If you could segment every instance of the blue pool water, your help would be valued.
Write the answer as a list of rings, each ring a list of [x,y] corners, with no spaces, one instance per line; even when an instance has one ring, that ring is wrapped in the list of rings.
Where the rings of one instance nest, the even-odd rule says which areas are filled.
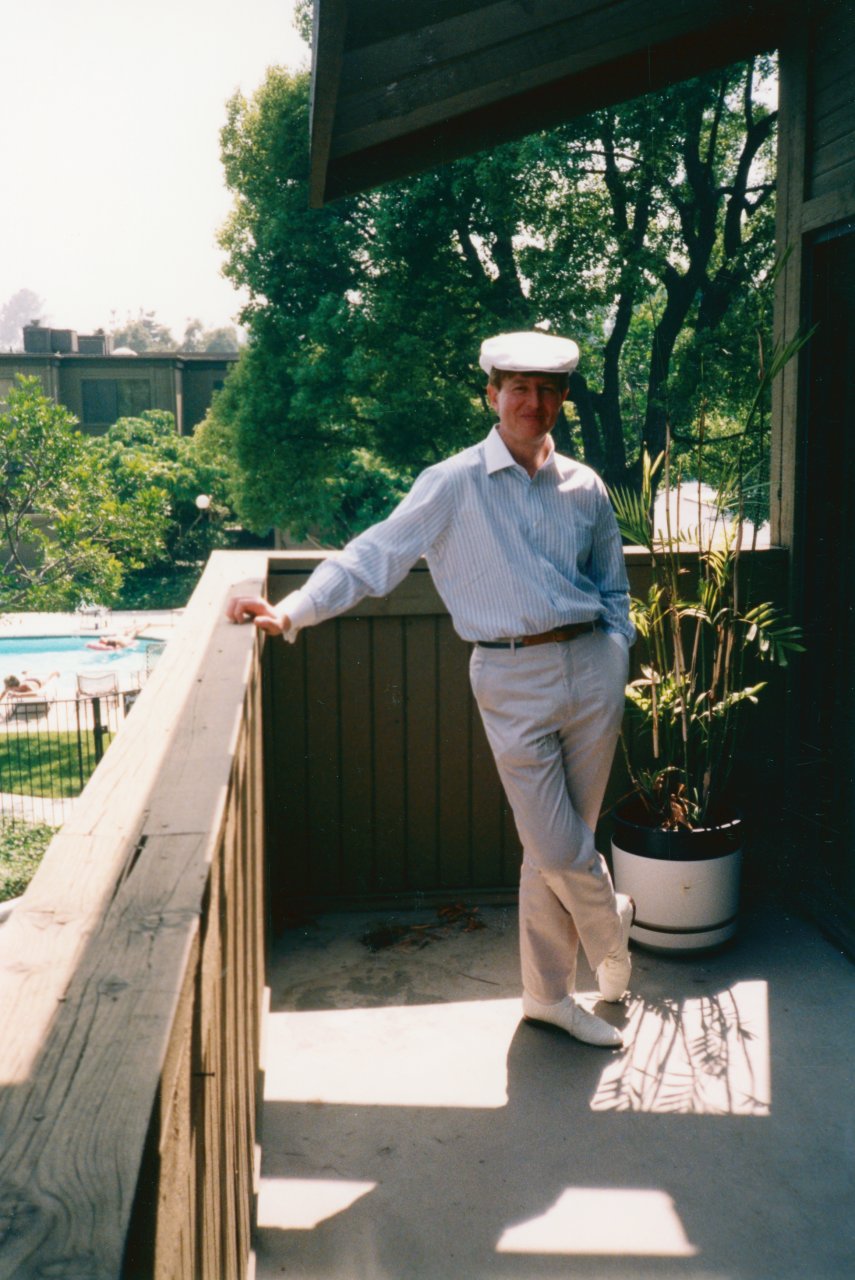
[[[4,677],[11,674],[21,677],[24,672],[43,678],[57,670],[60,674],[56,687],[58,697],[74,697],[76,689],[76,677],[78,673],[93,674],[114,671],[118,674],[120,687],[133,687],[138,683],[140,672],[144,677],[147,666],[147,651],[153,642],[138,639],[132,647],[113,652],[101,651],[87,647],[97,634],[85,636],[61,636],[4,638],[0,639],[0,689]]]

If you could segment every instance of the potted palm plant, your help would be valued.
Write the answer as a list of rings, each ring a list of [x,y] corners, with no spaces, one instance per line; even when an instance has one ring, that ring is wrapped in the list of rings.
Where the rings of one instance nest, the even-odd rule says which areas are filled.
[[[644,456],[641,493],[616,489],[611,496],[622,536],[650,552],[650,584],[646,598],[632,600],[631,613],[637,630],[636,659],[638,674],[627,687],[627,711],[621,740],[632,790],[614,807],[612,853],[616,888],[636,899],[636,917],[630,937],[657,950],[693,951],[715,946],[729,939],[737,928],[743,823],[733,799],[733,766],[743,721],[765,690],[764,664],[786,665],[790,653],[802,650],[799,628],[771,602],[751,602],[750,571],[743,550],[756,546],[756,524],[748,521],[739,449],[730,475],[709,490],[700,478],[686,485],[672,475],[671,439],[657,460]],[[761,381],[755,406],[771,378],[801,342],[784,351]],[[697,485],[697,509],[687,522],[688,496]],[[662,501],[653,502],[657,481]]]

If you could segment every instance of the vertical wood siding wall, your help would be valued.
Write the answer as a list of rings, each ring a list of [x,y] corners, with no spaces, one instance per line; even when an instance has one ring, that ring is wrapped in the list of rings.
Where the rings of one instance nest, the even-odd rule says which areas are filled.
[[[811,314],[811,245],[814,238],[855,219],[855,99],[852,88],[855,77],[855,0],[814,0],[781,28],[776,235],[776,251],[782,268],[777,278],[775,308],[775,341],[782,345],[808,326]],[[799,485],[807,410],[805,373],[811,356],[809,346],[785,368],[773,387],[771,518],[773,542],[794,548],[801,534]],[[798,576],[801,571],[797,558],[793,563],[793,595],[798,596]]]
[[[793,748],[788,763],[793,803],[788,834],[804,865],[803,849],[812,848],[811,873],[801,888],[802,899],[849,950],[855,952],[855,855],[849,818],[855,804],[855,737],[839,672],[847,669],[855,639],[851,577],[846,575],[846,549],[851,541],[851,477],[855,463],[847,379],[855,302],[852,271],[855,212],[855,0],[811,0],[783,32],[780,53],[780,111],[776,249],[784,264],[777,280],[775,339],[784,343],[815,320],[820,322],[815,336],[779,378],[773,397],[772,529],[774,538],[791,550],[790,600],[805,624],[808,648],[790,697],[788,735]]]
[[[518,879],[520,846],[467,681],[470,647],[457,637],[425,567],[416,567],[388,599],[365,601],[349,614],[303,632],[294,645],[276,641],[270,648],[272,738],[267,771],[268,840],[275,919],[281,920],[310,906],[394,902],[413,907],[426,895],[514,893]],[[319,557],[288,553],[271,558],[270,599],[279,600],[305,580]],[[755,556],[753,589],[758,598],[785,599],[786,555],[775,550]],[[644,552],[627,552],[633,593],[645,594],[648,572]],[[626,786],[618,757],[607,801],[616,798]],[[779,706],[764,708],[766,724]]]
[[[836,0],[816,7],[811,80],[810,113],[807,123],[807,136],[810,142],[807,172],[807,197],[811,199],[823,197],[855,187],[855,95],[853,91],[853,76],[855,72],[855,4],[850,0]]]
[[[244,590],[262,590],[266,557],[214,557],[176,635],[22,900],[0,932],[0,1275],[3,1280],[139,1277],[160,1280],[240,1280],[250,1269],[260,1032],[264,985],[264,945],[261,667],[253,632],[223,621],[225,598],[237,578]]]
[[[387,600],[364,602],[354,613],[303,633],[296,644],[275,644],[271,672],[271,710],[277,728],[268,771],[268,811],[273,879],[286,893],[287,903],[308,899],[376,900],[408,893],[501,888],[516,880],[518,845],[468,685],[468,649],[457,637],[426,569],[417,567]],[[281,598],[318,562],[294,557],[289,562],[272,561],[271,598]],[[283,849],[286,875],[276,853]]]

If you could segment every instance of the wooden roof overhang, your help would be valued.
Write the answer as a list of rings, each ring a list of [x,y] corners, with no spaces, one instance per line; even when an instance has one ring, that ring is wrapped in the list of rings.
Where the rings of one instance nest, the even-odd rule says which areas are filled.
[[[497,144],[777,46],[787,14],[799,11],[793,0],[314,0],[310,200],[314,207]]]

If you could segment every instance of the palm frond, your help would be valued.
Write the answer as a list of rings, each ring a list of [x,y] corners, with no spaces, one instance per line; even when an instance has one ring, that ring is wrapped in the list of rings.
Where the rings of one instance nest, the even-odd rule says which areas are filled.
[[[621,535],[635,545],[653,549],[653,538],[650,508],[645,504],[644,495],[622,488],[611,490],[611,498]]]
[[[654,479],[663,462],[666,454],[662,453],[653,461],[645,450],[642,459],[642,477],[640,491],[631,490],[621,486],[609,490],[612,503],[621,535],[636,545],[644,546],[653,552],[652,512]]]
[[[804,646],[801,642],[802,633],[799,627],[791,623],[788,617],[772,604],[764,603],[751,609],[744,614],[741,621],[747,625],[746,643],[755,645],[760,659],[771,661],[785,668],[788,664],[788,655],[795,652],[804,652]]]

